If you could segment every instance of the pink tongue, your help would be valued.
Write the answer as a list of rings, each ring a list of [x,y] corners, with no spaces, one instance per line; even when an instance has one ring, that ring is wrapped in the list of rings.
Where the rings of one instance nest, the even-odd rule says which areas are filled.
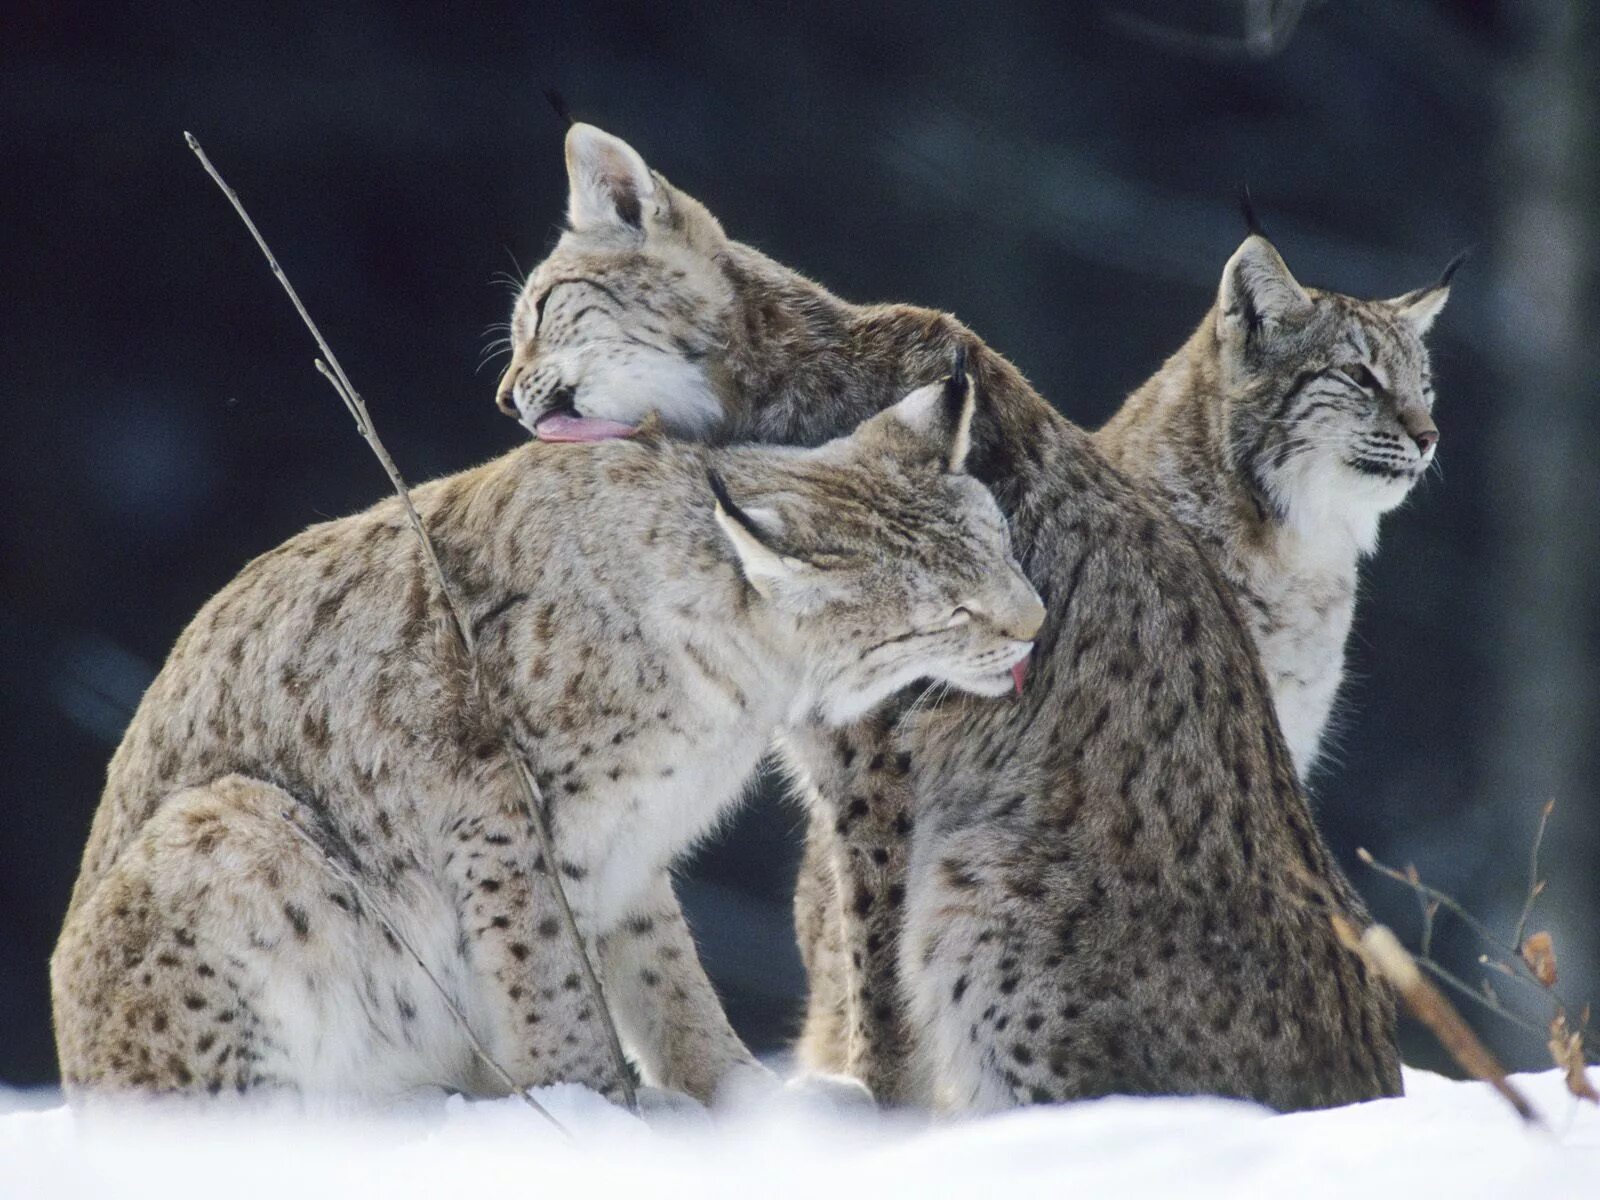
[[[1025,656],[1013,665],[1010,670],[1014,685],[1014,695],[1019,698],[1023,695],[1024,682],[1027,671],[1028,658]]]
[[[541,418],[535,425],[535,435],[541,441],[555,443],[588,443],[632,436],[637,430],[636,426],[604,419],[584,417],[566,413],[551,413]]]

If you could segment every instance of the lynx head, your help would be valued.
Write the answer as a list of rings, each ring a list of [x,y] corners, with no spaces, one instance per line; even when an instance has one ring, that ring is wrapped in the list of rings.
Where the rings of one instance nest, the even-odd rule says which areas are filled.
[[[1445,304],[1456,260],[1437,283],[1389,300],[1364,300],[1300,285],[1266,237],[1254,230],[1226,264],[1213,314],[1229,462],[1263,505],[1304,530],[1323,528],[1330,520],[1349,526],[1362,549],[1371,549],[1379,516],[1399,504],[1432,462],[1440,434],[1431,415],[1434,395],[1424,335]]]
[[[527,280],[514,308],[511,324],[512,360],[498,387],[498,405],[545,441],[591,441],[629,435],[646,415],[656,412],[668,430],[680,436],[704,438],[721,424],[725,410],[717,392],[718,352],[728,344],[733,291],[720,266],[728,244],[720,225],[699,203],[653,172],[628,144],[591,126],[575,123],[565,139],[569,190],[567,227],[554,250]]]
[[[817,706],[829,722],[848,723],[914,680],[929,679],[988,697],[1021,688],[1023,665],[1046,612],[1011,554],[1005,521],[989,492],[964,471],[975,399],[971,377],[961,368],[949,380],[927,386],[861,424],[852,434],[807,451],[754,448],[728,451],[728,480],[712,477],[716,519],[750,588],[793,621]]]

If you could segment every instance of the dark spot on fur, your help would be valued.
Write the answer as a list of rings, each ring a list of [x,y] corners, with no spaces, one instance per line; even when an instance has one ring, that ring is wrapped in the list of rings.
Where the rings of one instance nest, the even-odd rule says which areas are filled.
[[[297,939],[303,941],[307,939],[309,932],[309,919],[305,910],[294,904],[285,902],[282,908],[285,916],[289,922]]]

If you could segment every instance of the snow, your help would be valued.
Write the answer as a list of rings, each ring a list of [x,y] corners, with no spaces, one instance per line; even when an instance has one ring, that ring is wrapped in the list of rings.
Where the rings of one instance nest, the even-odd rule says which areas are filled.
[[[576,1085],[544,1089],[536,1095],[572,1131],[570,1142],[519,1101],[448,1101],[429,1111],[377,1120],[131,1111],[75,1113],[61,1106],[38,1109],[38,1097],[0,1092],[0,1194],[5,1200],[119,1198],[312,1200],[317,1197],[600,1197],[628,1195],[840,1200],[845,1197],[1117,1197],[1249,1198],[1384,1197],[1600,1197],[1600,1110],[1573,1101],[1556,1072],[1515,1077],[1547,1121],[1547,1129],[1528,1128],[1486,1087],[1408,1070],[1406,1098],[1281,1117],[1246,1104],[1200,1099],[1111,1099],[938,1124],[901,1115],[832,1115],[786,1107],[736,1115],[641,1122]]]

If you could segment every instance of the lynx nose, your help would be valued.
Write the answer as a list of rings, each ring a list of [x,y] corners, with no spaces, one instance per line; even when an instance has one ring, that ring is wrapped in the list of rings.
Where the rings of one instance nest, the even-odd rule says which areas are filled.
[[[501,381],[494,385],[494,406],[503,413],[514,418],[522,418],[522,413],[517,412],[517,384],[522,381],[522,362],[514,362],[506,368],[506,374],[502,374]]]
[[[1030,641],[1034,640],[1045,619],[1046,613],[1044,606],[1030,586],[1025,602],[1019,606],[1010,628],[1006,631],[1009,636],[1018,641]]]
[[[497,385],[496,398],[496,406],[503,414],[516,418],[520,416],[514,400],[514,390],[520,374],[518,365],[514,364],[505,371]]]
[[[1426,457],[1432,448],[1436,446],[1439,440],[1439,431],[1426,410],[1419,406],[1404,408],[1400,414],[1400,422],[1405,432],[1413,441],[1422,456]]]

